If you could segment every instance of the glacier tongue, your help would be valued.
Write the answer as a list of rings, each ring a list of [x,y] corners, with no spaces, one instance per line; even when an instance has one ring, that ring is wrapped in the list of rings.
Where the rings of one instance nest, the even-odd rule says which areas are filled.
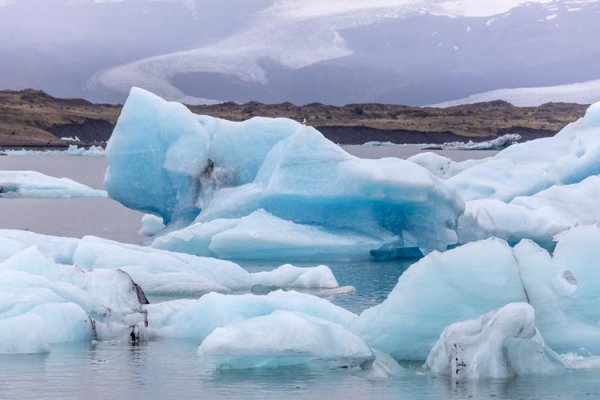
[[[288,119],[255,118],[242,122],[233,122],[193,114],[181,104],[167,102],[141,89],[132,89],[106,151],[109,164],[106,176],[108,194],[128,207],[160,215],[171,231],[186,226],[195,218],[197,225],[180,233],[175,232],[166,240],[157,242],[159,246],[197,254],[230,257],[230,247],[236,258],[257,258],[252,248],[276,249],[279,245],[291,256],[300,249],[309,252],[314,245],[319,256],[336,251],[334,246],[322,247],[304,240],[296,247],[287,222],[295,224],[299,233],[315,231],[334,243],[338,236],[342,242],[356,242],[364,255],[370,250],[396,251],[403,248],[412,248],[423,253],[445,249],[457,241],[456,222],[464,207],[462,199],[449,185],[414,163],[398,159],[364,160],[350,155],[312,128]],[[244,217],[254,217],[256,226],[267,225],[271,235],[244,235]],[[284,235],[288,243],[280,243]],[[264,214],[254,214],[264,209]]]

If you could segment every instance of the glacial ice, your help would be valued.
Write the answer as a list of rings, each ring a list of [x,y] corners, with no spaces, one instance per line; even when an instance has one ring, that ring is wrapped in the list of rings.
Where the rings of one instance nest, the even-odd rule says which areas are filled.
[[[106,197],[106,192],[101,190],[96,190],[67,178],[57,178],[31,171],[0,171],[0,197],[11,198],[26,198],[30,197],[39,198],[59,198],[82,197]]]
[[[473,380],[489,378],[503,379],[518,375],[531,374],[550,374],[562,371],[564,367],[558,355],[545,345],[544,341],[535,325],[535,312],[533,307],[526,303],[511,303],[497,310],[493,310],[476,319],[454,323],[445,328],[439,339],[430,352],[424,366],[431,374],[451,376],[453,381]]]
[[[512,249],[504,240],[494,238],[470,243],[444,253],[432,253],[410,267],[400,278],[397,285],[384,302],[363,312],[356,321],[351,322],[352,327],[370,346],[389,353],[398,359],[416,360],[423,359],[431,346],[446,326],[454,322],[477,318],[481,315],[510,303],[527,302],[535,308],[537,326],[550,348],[561,353],[600,354],[600,327],[597,323],[600,319],[600,306],[597,295],[600,283],[595,267],[600,256],[600,226],[575,227],[558,235],[556,247],[553,256],[530,240],[524,240]]]
[[[129,207],[161,216],[171,230],[188,225],[194,220],[201,225],[185,231],[182,237],[172,236],[177,250],[196,254],[229,256],[229,248],[235,249],[236,258],[257,258],[255,247],[270,249],[284,238],[289,242],[294,239],[288,234],[291,226],[298,228],[302,246],[308,243],[305,233],[312,232],[344,242],[359,238],[358,246],[364,246],[366,241],[374,242],[369,250],[394,253],[403,248],[419,249],[423,254],[435,249],[442,250],[456,243],[456,220],[463,210],[463,201],[451,187],[416,164],[398,159],[365,160],[349,155],[314,129],[287,119],[254,118],[243,122],[233,122],[193,114],[181,104],[167,102],[143,90],[133,88],[105,152],[109,163],[105,183],[110,196]],[[245,216],[256,222],[259,233],[270,232],[267,236],[250,237],[251,242],[243,243],[250,236],[235,227],[244,226]],[[325,251],[335,251],[334,246],[316,249],[320,256]],[[284,244],[284,251],[297,252],[297,248]],[[220,239],[213,243],[211,232]],[[201,236],[197,239],[193,238],[197,230]],[[278,234],[277,225],[285,230]],[[160,245],[168,248],[168,240]],[[260,231],[263,223],[269,225]]]
[[[479,163],[449,179],[448,182],[458,190],[466,201],[487,198],[507,202],[518,196],[526,196],[531,195],[555,185],[577,183],[590,176],[600,174],[600,102],[589,107],[584,117],[566,127],[554,136],[512,145],[485,162]]]
[[[230,295],[215,293],[209,293],[197,299],[185,299],[147,305],[148,317],[148,332],[151,337],[163,337],[190,338],[202,340],[217,328],[254,318],[269,315],[278,310],[283,311],[298,312],[343,326],[347,326],[350,321],[356,318],[355,314],[326,300],[312,295],[291,291],[278,290],[264,295],[245,294],[241,295]]]
[[[444,143],[442,147],[445,149],[468,150],[501,150],[519,142],[523,137],[519,134],[505,134],[494,139],[486,141],[476,142],[470,141],[466,142],[450,142]]]
[[[408,158],[407,160],[422,166],[428,170],[437,177],[446,179],[455,175],[461,172],[465,169],[461,164],[454,161],[449,158],[442,156],[432,152],[422,152]]]
[[[49,351],[52,344],[65,342],[118,339],[127,338],[133,326],[139,325],[143,326],[146,318],[136,286],[128,275],[121,271],[98,270],[86,272],[77,267],[57,264],[33,246],[19,252],[0,263],[0,337],[3,341],[0,345],[0,352],[9,353],[33,353]]]
[[[554,245],[553,239],[555,235],[572,227],[600,223],[600,208],[597,203],[600,196],[600,176],[591,176],[578,183],[569,185],[556,185],[530,196],[524,196],[516,197],[508,203],[493,199],[480,199],[467,202],[464,215],[459,218],[459,240],[464,243],[493,236],[505,239],[510,243],[515,244],[524,238],[532,239],[547,249],[552,249]]]
[[[138,232],[141,236],[151,237],[156,235],[160,232],[165,228],[162,218],[156,216],[151,214],[146,214],[141,218],[142,226]]]
[[[444,328],[452,323],[474,318],[510,303],[526,301],[525,292],[518,273],[518,268],[511,248],[504,241],[497,239],[489,239],[482,241],[470,243],[443,253],[433,252],[410,267],[401,275],[397,284],[384,302],[362,312],[358,319],[351,323],[352,329],[372,347],[388,353],[400,360],[424,360]]]
[[[0,230],[0,261],[31,246],[36,246],[43,254],[61,264],[76,265],[86,270],[119,269],[129,274],[138,285],[149,295],[170,295],[193,294],[198,295],[213,291],[225,293],[250,290],[257,285],[273,288],[316,289],[325,289],[338,288],[338,284],[330,269],[323,265],[315,267],[297,267],[290,265],[285,265],[270,271],[250,273],[235,263],[228,261],[160,250],[136,245],[124,244],[104,239],[88,236],[81,239],[61,238],[14,230]]]
[[[298,224],[277,217],[261,209],[253,212],[247,216],[235,219],[216,219],[206,223],[194,223],[187,227],[167,233],[154,239],[152,247],[202,256],[216,257],[225,259],[288,260],[341,260],[370,258],[370,250],[386,244],[391,245],[397,240],[390,232],[382,230],[368,234],[357,232],[327,229],[319,226]]]
[[[198,349],[198,354],[219,369],[271,368],[301,364],[325,363],[329,367],[369,367],[374,361],[374,354],[364,341],[340,325],[332,322],[298,312],[278,310],[268,315],[251,318],[215,329],[203,340]]]
[[[94,145],[89,147],[90,148],[81,147],[71,144],[65,152],[67,155],[74,156],[102,156],[106,153],[103,147]]]

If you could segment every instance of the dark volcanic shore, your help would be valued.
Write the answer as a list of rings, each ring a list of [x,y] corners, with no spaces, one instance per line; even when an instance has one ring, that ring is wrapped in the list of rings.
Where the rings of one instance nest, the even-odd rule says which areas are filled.
[[[374,104],[353,104],[339,107],[315,103],[299,106],[290,103],[268,104],[253,102],[242,104],[228,103],[206,106],[189,106],[192,112],[239,121],[258,116],[291,118],[315,127],[331,140],[341,144],[360,144],[371,141],[402,143],[439,143],[470,140],[477,141],[489,140],[507,133],[518,133],[526,140],[555,134],[567,124],[583,116],[587,106],[577,104],[551,103],[536,107],[516,107],[501,101],[491,102],[445,108],[414,107],[398,105]],[[0,91],[0,147],[55,148],[64,148],[70,143],[61,137],[79,137],[81,145],[103,144],[109,139],[121,109],[121,105],[94,104],[82,99],[59,99],[37,90],[28,89],[21,91]]]

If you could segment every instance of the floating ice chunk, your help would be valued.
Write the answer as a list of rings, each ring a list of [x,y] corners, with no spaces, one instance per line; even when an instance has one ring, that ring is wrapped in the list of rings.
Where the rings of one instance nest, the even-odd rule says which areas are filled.
[[[192,338],[202,340],[216,328],[243,321],[252,318],[269,315],[278,310],[298,312],[325,320],[344,326],[350,321],[356,318],[355,314],[316,296],[290,291],[277,291],[264,295],[227,295],[215,293],[209,293],[196,300],[178,300],[169,302],[146,305],[148,313],[150,334],[156,336],[184,338]]]
[[[422,166],[428,170],[437,177],[446,179],[455,175],[464,170],[464,167],[460,164],[448,158],[432,152],[422,152],[408,158],[407,161],[410,161]]]
[[[566,368],[573,369],[600,369],[600,356],[582,356],[578,354],[574,353],[567,353],[565,354],[561,354],[560,358]]]
[[[301,364],[325,363],[328,367],[360,367],[367,368],[373,363],[375,356],[369,347],[357,336],[338,324],[298,312],[276,310],[272,314],[249,319],[217,328],[204,339],[198,349],[198,354],[209,361],[218,369],[270,368]]]
[[[524,289],[518,273],[518,267],[511,248],[504,241],[497,239],[488,240],[470,243],[444,253],[432,253],[412,266],[400,277],[397,285],[383,303],[364,311],[352,325],[355,332],[365,339],[370,346],[391,354],[397,359],[410,360],[424,360],[443,329],[451,323],[473,318],[512,302],[526,301]]]
[[[523,137],[519,134],[506,134],[493,139],[488,141],[476,142],[471,141],[467,142],[452,142],[444,143],[442,147],[446,149],[469,150],[501,150],[511,145],[518,143]]]
[[[302,268],[287,264],[279,267],[271,271],[257,272],[252,274],[253,282],[258,285],[288,288],[311,288],[334,289],[339,287],[338,283],[331,270],[328,266],[322,265],[310,268]]]
[[[459,190],[466,200],[490,198],[507,202],[518,196],[531,195],[557,184],[571,184],[579,182],[589,176],[600,174],[600,103],[591,106],[587,111],[585,117],[574,123],[570,124],[553,137],[539,139],[513,145],[502,151],[492,158],[469,168],[449,179],[449,183]]]
[[[140,235],[150,237],[157,235],[159,232],[165,228],[162,218],[151,214],[145,214],[142,218],[141,223],[142,221],[142,226],[138,232]]]
[[[477,319],[454,323],[445,328],[426,360],[425,368],[435,375],[450,375],[454,381],[483,379],[488,378],[506,378],[518,375],[531,374],[548,374],[560,372],[564,367],[557,354],[546,346],[535,325],[535,312],[533,307],[526,303],[511,303],[498,310],[491,311]]]
[[[67,178],[57,178],[31,171],[0,171],[0,197],[17,198],[25,197],[46,198],[95,197],[106,197],[106,192],[101,190],[96,190]]]
[[[169,103],[141,89],[133,89],[123,110],[107,149],[108,168],[105,183],[110,196],[129,207],[162,216],[165,224],[186,225],[197,215],[196,221],[204,224],[215,223],[199,230],[200,237],[192,247],[181,247],[196,254],[209,255],[217,249],[225,255],[230,246],[238,249],[250,235],[232,228],[240,219],[262,209],[274,217],[299,225],[300,239],[304,240],[305,226],[318,226],[329,235],[340,235],[344,241],[353,235],[360,237],[362,246],[365,237],[381,238],[383,231],[395,239],[393,245],[379,241],[371,250],[378,250],[382,247],[392,253],[399,248],[415,248],[425,253],[456,243],[456,219],[463,212],[464,203],[453,189],[418,165],[398,159],[364,160],[350,155],[324,137],[317,130],[287,119],[256,118],[238,123],[193,114],[181,104]],[[219,243],[209,240],[211,231],[227,239]],[[275,237],[283,237],[286,232],[272,231],[267,244]],[[187,242],[191,241],[196,228],[184,233]]]
[[[391,146],[397,145],[395,143],[387,141],[386,142],[378,141],[371,141],[363,143],[363,146],[370,147]]]
[[[97,271],[85,272],[77,267],[57,264],[45,256],[35,247],[30,247],[3,261],[0,265],[0,336],[3,340],[0,351],[29,352],[48,351],[48,346],[56,343],[120,339],[127,338],[133,326],[144,325],[146,316],[141,303],[141,293],[128,275],[121,271]],[[27,324],[38,333],[26,333]]]
[[[12,230],[0,230],[0,261],[35,244],[42,253],[59,263],[76,265],[87,270],[100,269],[119,269],[126,272],[141,286],[145,293],[155,295],[193,294],[198,295],[212,291],[225,292],[249,291],[256,285],[263,285],[272,288],[337,289],[338,285],[330,269],[325,266],[299,268],[289,265],[268,272],[249,273],[236,263],[212,258],[200,257],[134,245],[125,244],[89,236],[79,239],[53,237],[29,232]]]
[[[417,360],[424,359],[430,348],[444,328],[451,323],[475,318],[492,310],[513,302],[526,302],[535,307],[537,326],[550,347],[560,353],[600,354],[600,301],[597,294],[600,290],[600,275],[596,270],[596,260],[600,259],[600,226],[576,227],[557,236],[558,241],[553,257],[545,250],[530,240],[523,240],[513,249],[505,242],[496,238],[470,243],[444,253],[432,253],[410,267],[400,278],[397,285],[384,302],[363,312],[357,320],[351,322],[352,329],[371,346],[389,353],[398,359]]]
[[[209,256],[227,259],[262,260],[268,259],[293,260],[344,260],[370,257],[369,251],[398,240],[389,232],[382,230],[368,234],[337,229],[329,229],[315,225],[303,225],[276,217],[263,210],[258,210],[245,217],[237,219],[216,219],[209,222],[199,222],[157,238],[152,242],[153,247],[203,256]]]
[[[484,199],[467,202],[465,213],[459,220],[459,237],[461,242],[467,242],[493,236],[502,238],[513,244],[524,238],[529,238],[548,249],[553,249],[553,239],[555,235],[572,227],[600,223],[600,208],[597,200],[600,196],[600,176],[592,176],[576,184],[551,187],[532,196],[515,197],[511,202],[507,203],[491,199]]]

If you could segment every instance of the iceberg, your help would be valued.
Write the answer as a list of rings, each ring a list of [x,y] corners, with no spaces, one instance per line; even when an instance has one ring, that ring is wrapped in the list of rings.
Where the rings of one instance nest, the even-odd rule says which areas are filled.
[[[566,127],[554,136],[512,145],[486,161],[477,164],[450,178],[448,182],[458,190],[466,201],[487,198],[508,202],[518,196],[529,196],[555,185],[564,185],[577,183],[590,176],[600,174],[600,103],[596,103],[588,108],[584,117]]]
[[[138,232],[141,236],[152,237],[156,235],[160,232],[165,228],[162,218],[156,216],[151,214],[146,214],[141,218],[142,226]]]
[[[355,314],[324,299],[308,294],[291,291],[277,290],[264,295],[245,294],[239,295],[212,293],[207,294],[197,299],[185,299],[147,305],[146,309],[148,313],[148,334],[152,337],[191,338],[202,341],[215,329],[254,318],[270,315],[276,311],[283,311],[296,312],[340,325],[344,327],[352,320],[356,318]]]
[[[486,141],[478,142],[469,141],[465,143],[466,142],[448,142],[443,144],[443,149],[470,150],[501,150],[519,142],[523,137],[519,134],[505,134],[494,139]]]
[[[67,155],[74,156],[102,156],[106,153],[103,147],[93,145],[86,149],[85,147],[78,147],[77,145],[71,144],[65,152]]]
[[[135,245],[129,245],[90,236],[79,239],[55,237],[14,230],[0,230],[0,261],[9,257],[31,246],[36,246],[39,251],[56,262],[66,265],[75,265],[87,271],[98,270],[120,270],[126,272],[149,295],[179,295],[188,294],[199,295],[210,292],[228,293],[249,291],[256,286],[272,288],[299,289],[332,289],[340,287],[328,266],[323,265],[315,267],[297,267],[290,265],[285,265],[270,271],[250,273],[234,262],[167,251]]]
[[[408,268],[400,277],[397,284],[384,302],[362,312],[359,317],[351,323],[352,329],[372,347],[388,353],[399,360],[425,360],[431,348],[445,327],[455,322],[472,319],[510,303],[526,301],[525,292],[518,273],[518,267],[511,248],[506,242],[498,239],[488,239],[483,241],[473,242],[443,253],[433,252]]]
[[[365,160],[350,155],[312,128],[288,119],[253,118],[242,122],[233,122],[194,114],[181,104],[167,102],[143,90],[133,88],[106,149],[108,163],[105,184],[110,196],[128,207],[160,216],[171,232],[195,223],[179,236],[174,231],[169,240],[157,242],[161,248],[170,248],[170,242],[179,250],[197,254],[229,257],[228,248],[235,248],[236,258],[257,258],[255,247],[276,248],[285,235],[288,243],[294,240],[288,229],[297,229],[302,242],[299,246],[284,245],[283,251],[293,253],[308,244],[306,233],[315,232],[331,241],[338,238],[344,243],[358,238],[357,245],[376,251],[393,253],[405,248],[416,249],[425,254],[433,250],[443,250],[457,242],[456,222],[465,207],[462,199],[452,187],[415,163],[397,159]],[[247,216],[257,228],[260,235],[243,234]],[[333,245],[317,250],[319,255],[336,250]],[[268,258],[274,252],[263,253]]]
[[[249,319],[217,328],[204,339],[198,349],[199,356],[208,361],[217,369],[274,368],[302,364],[324,364],[329,367],[361,367],[365,369],[371,366],[375,358],[374,354],[364,341],[338,324],[298,312],[278,310],[271,314]]]
[[[434,175],[440,178],[447,179],[461,172],[465,169],[460,163],[454,161],[447,157],[431,152],[422,152],[408,158],[407,161],[413,162],[427,169]]]
[[[535,325],[535,312],[532,306],[526,303],[511,303],[498,310],[493,310],[477,319],[454,323],[445,328],[439,339],[430,352],[424,366],[431,374],[450,376],[454,382],[491,378],[503,379],[519,375],[532,374],[551,374],[561,372],[564,367],[558,355],[545,345],[544,341]]]
[[[83,197],[107,197],[106,191],[101,190],[96,190],[67,178],[57,178],[31,171],[0,171],[0,197],[9,198],[60,198]]]
[[[145,301],[143,294],[127,274],[117,270],[84,271],[78,267],[57,264],[33,246],[21,251],[0,263],[0,337],[3,341],[0,345],[0,353],[36,353],[50,351],[51,344],[97,340],[128,339],[133,329],[146,324],[146,313],[142,306]]]
[[[480,199],[467,202],[464,215],[459,218],[459,240],[464,243],[493,236],[505,239],[510,243],[515,244],[524,238],[530,239],[550,250],[554,247],[554,236],[573,227],[600,223],[600,208],[597,200],[600,196],[600,176],[591,176],[578,183],[569,185],[556,185],[530,196],[519,196],[507,203],[492,199]]]
[[[600,305],[597,294],[600,289],[600,277],[595,267],[600,256],[600,226],[593,225],[571,229],[558,235],[553,256],[531,240],[523,240],[513,248],[501,239],[494,238],[469,243],[443,253],[434,252],[414,264],[400,277],[397,285],[383,303],[362,312],[358,318],[350,323],[352,329],[371,346],[404,360],[423,360],[446,326],[456,322],[475,319],[482,315],[511,303],[528,303],[534,308],[538,328],[549,347],[560,353],[600,354]]]

